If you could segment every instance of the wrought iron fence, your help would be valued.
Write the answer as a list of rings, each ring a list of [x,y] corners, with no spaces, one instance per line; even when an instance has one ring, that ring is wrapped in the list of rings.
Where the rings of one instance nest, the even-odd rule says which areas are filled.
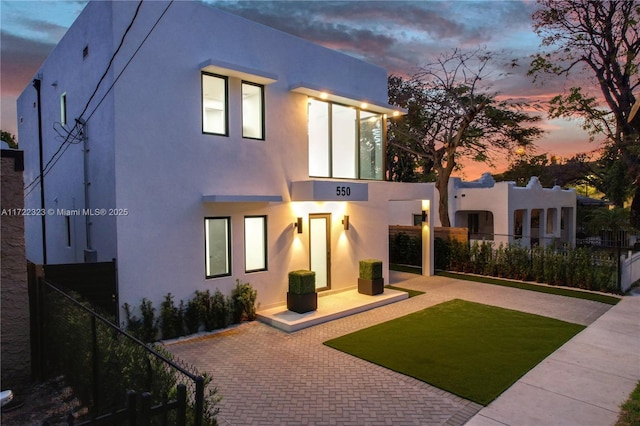
[[[211,379],[200,374],[193,368],[176,359],[159,345],[147,345],[121,329],[109,319],[61,288],[43,279],[38,279],[36,300],[38,322],[37,339],[38,361],[42,364],[39,369],[53,375],[63,375],[67,384],[73,389],[75,395],[88,409],[88,420],[78,424],[173,424],[208,425],[215,424],[216,406],[216,389],[210,386],[208,396],[204,391]]]

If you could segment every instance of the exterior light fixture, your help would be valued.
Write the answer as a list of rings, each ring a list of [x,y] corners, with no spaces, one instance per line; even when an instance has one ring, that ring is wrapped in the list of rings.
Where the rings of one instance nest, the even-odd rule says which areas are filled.
[[[365,102],[362,102],[360,106],[362,109],[366,109],[368,106],[369,105]]]
[[[320,95],[321,100],[322,99],[326,99],[328,98],[328,94],[326,92],[322,92]]]
[[[297,228],[297,233],[300,234],[303,232],[303,218],[301,217],[297,217],[296,221],[294,224],[294,228]]]
[[[421,219],[423,223],[428,221],[428,214],[426,210],[423,210],[422,213],[422,217]]]
[[[349,229],[349,216],[344,214],[342,222],[344,231]]]
[[[401,114],[397,111],[394,111],[393,114],[394,117],[396,117],[400,115]]]

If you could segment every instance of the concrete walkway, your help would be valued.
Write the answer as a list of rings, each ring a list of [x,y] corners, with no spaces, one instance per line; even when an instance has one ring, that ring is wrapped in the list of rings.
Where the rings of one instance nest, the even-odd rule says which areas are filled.
[[[226,425],[435,425],[492,424],[537,424],[568,425],[611,424],[617,413],[617,405],[624,401],[640,376],[640,350],[632,344],[617,341],[638,340],[638,311],[640,298],[628,298],[613,309],[601,303],[439,277],[425,277],[394,273],[391,277],[392,284],[427,292],[423,295],[288,334],[259,322],[247,323],[217,334],[167,344],[167,349],[182,359],[211,374],[223,398],[220,404],[219,424]],[[566,358],[574,359],[573,368],[586,368],[603,381],[587,390],[583,383],[575,383],[580,391],[600,396],[601,401],[607,400],[605,409],[610,415],[605,422],[575,421],[573,409],[567,411],[566,404],[555,404],[556,413],[542,419],[527,417],[509,401],[503,408],[494,405],[527,384],[519,382],[486,408],[422,382],[324,346],[321,342],[456,298],[538,314],[580,324],[596,326],[593,333],[590,326],[542,363],[567,363]],[[550,413],[550,405],[524,392],[524,399],[541,410]],[[562,370],[566,378],[560,381],[570,387],[575,370],[557,367],[551,374],[558,377]],[[610,373],[600,364],[625,364],[626,373]],[[582,356],[564,355],[569,344],[576,345]],[[624,352],[614,356],[608,345],[620,348]],[[579,370],[575,381],[587,376]],[[543,374],[539,381],[554,379]],[[622,389],[614,394],[609,388]]]

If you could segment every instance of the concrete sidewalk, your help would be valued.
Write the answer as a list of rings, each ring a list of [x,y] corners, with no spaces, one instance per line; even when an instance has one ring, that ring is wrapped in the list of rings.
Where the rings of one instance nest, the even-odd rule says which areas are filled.
[[[593,426],[612,425],[616,422],[620,409],[620,405],[626,401],[640,379],[640,296],[628,296],[616,305],[520,379],[499,397],[473,417],[466,425],[473,426],[522,425],[569,425]]]

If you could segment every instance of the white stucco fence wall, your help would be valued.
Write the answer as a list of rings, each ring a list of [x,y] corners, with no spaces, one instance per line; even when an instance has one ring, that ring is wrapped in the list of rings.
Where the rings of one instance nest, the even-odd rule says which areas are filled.
[[[620,262],[621,272],[621,288],[623,292],[628,291],[634,282],[640,280],[640,252],[634,253],[630,251],[626,257],[621,258]]]

